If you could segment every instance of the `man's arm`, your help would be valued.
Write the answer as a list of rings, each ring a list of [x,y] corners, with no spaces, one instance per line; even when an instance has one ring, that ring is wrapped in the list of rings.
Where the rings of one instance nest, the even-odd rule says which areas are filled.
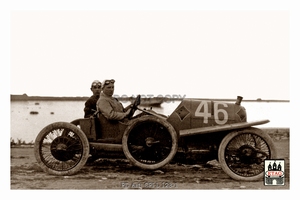
[[[129,105],[123,109],[125,110],[123,111],[127,111],[131,109],[132,108],[132,104]]]
[[[84,112],[84,118],[87,118],[91,116],[92,114],[92,108],[90,104],[91,104],[88,99],[85,103]]]
[[[98,101],[97,105],[99,110],[107,119],[112,120],[121,120],[125,118],[129,114],[130,110],[126,111],[127,112],[122,112],[114,111],[109,101],[103,100],[102,101]]]

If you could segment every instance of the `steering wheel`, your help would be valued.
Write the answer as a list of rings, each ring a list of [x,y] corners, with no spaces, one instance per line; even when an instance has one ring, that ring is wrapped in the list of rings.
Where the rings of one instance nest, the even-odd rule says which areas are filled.
[[[133,115],[136,110],[137,110],[137,106],[139,105],[141,100],[141,96],[139,95],[138,94],[131,108],[129,115],[127,117],[130,119]]]

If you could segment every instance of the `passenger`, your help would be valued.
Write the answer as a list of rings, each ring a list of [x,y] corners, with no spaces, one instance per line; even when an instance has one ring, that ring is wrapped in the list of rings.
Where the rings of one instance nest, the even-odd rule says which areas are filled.
[[[109,120],[122,120],[128,116],[130,112],[131,105],[130,105],[125,108],[123,106],[116,98],[112,97],[114,93],[114,86],[115,80],[111,79],[112,80],[105,80],[102,84],[102,92],[100,93],[100,97],[97,102],[97,110],[105,117]]]
[[[97,107],[96,105],[98,100],[100,96],[101,88],[101,82],[98,80],[94,80],[96,81],[93,81],[90,88],[93,93],[93,95],[85,102],[84,113],[84,118],[88,118],[93,116],[93,114],[97,111]]]

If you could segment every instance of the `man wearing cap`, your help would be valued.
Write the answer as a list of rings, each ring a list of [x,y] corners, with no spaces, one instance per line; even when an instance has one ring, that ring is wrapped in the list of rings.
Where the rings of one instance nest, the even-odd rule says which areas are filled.
[[[97,110],[101,112],[105,118],[106,117],[109,120],[122,120],[128,116],[130,112],[130,109],[131,105],[125,108],[123,106],[116,98],[112,97],[114,93],[114,85],[115,81],[113,79],[109,80],[105,80],[102,84],[102,91],[100,95],[100,97],[97,102]]]
[[[101,89],[101,82],[97,80],[96,80],[94,81],[93,81],[90,88],[93,93],[93,94],[85,103],[84,114],[84,118],[88,118],[92,116],[97,110],[97,106],[96,105],[100,95]]]

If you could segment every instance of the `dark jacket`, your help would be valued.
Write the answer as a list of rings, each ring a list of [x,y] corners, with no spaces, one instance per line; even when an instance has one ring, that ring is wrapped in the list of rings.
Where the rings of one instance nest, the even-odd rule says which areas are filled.
[[[84,118],[88,118],[94,114],[97,109],[96,105],[99,98],[99,95],[92,95],[85,103],[84,114]]]

